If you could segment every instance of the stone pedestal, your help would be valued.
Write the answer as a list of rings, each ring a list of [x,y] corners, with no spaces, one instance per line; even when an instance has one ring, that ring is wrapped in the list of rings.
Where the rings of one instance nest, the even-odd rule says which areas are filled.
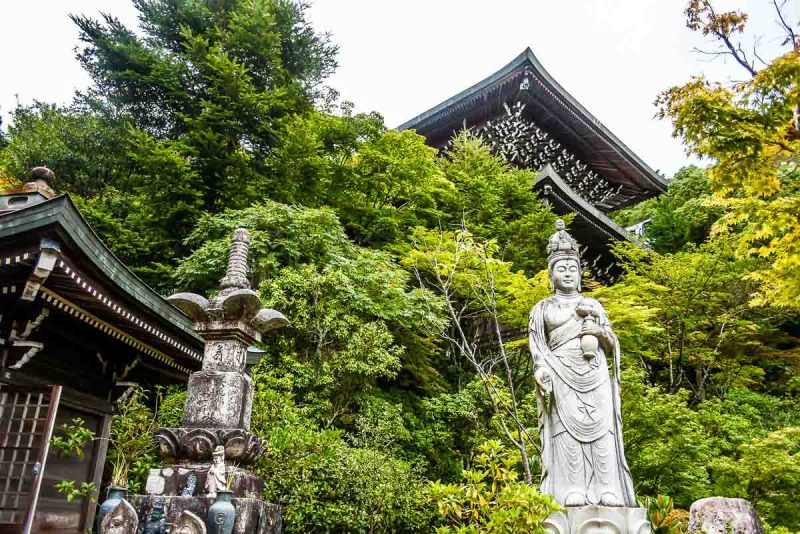
[[[688,532],[694,534],[764,534],[764,528],[755,509],[747,500],[738,498],[711,497],[696,501],[691,505]]]
[[[266,503],[259,498],[233,498],[232,502],[236,512],[233,534],[281,534],[281,518],[280,509],[277,505]],[[215,500],[209,498],[147,495],[145,496],[135,496],[130,499],[131,503],[141,516],[147,517],[152,510],[155,503],[160,502],[164,507],[164,514],[167,526],[176,524],[184,511],[189,511],[203,520],[207,517],[208,509]]]
[[[178,465],[172,465],[150,470],[147,480],[145,491],[147,495],[155,497],[174,495],[181,495],[190,483],[191,475],[195,476],[195,489],[192,496],[202,496],[205,487],[207,474],[210,467],[208,463],[189,463]],[[264,484],[262,479],[254,474],[244,469],[236,468],[231,468],[234,479],[230,489],[234,497],[249,498],[260,496],[263,492]]]
[[[544,531],[548,534],[652,534],[652,529],[647,517],[646,508],[610,507],[590,505],[588,506],[567,508],[565,512],[555,512],[546,519],[543,525]]]

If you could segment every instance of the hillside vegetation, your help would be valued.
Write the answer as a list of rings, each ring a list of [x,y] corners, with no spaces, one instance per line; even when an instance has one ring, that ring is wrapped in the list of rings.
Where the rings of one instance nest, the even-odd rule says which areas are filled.
[[[535,524],[553,508],[536,490],[538,437],[534,384],[525,340],[498,345],[491,325],[524,328],[530,307],[548,292],[545,247],[556,218],[531,189],[532,171],[513,168],[468,133],[457,134],[450,151],[438,154],[416,132],[388,130],[379,114],[357,114],[322,82],[336,67],[336,45],[307,22],[305,5],[287,0],[135,0],[142,30],[135,32],[111,16],[73,18],[83,43],[76,56],[93,79],[92,87],[65,107],[42,103],[16,109],[0,144],[0,174],[6,182],[25,179],[31,167],[45,164],[56,172],[55,190],[71,194],[97,233],[130,268],[165,296],[179,289],[208,294],[223,274],[230,234],[239,225],[251,231],[251,280],[266,304],[283,312],[292,324],[264,340],[264,357],[251,373],[256,387],[252,430],[264,439],[266,452],[255,468],[268,481],[264,498],[284,506],[286,532],[462,532],[513,532],[516,525]],[[695,499],[718,494],[748,498],[774,531],[800,531],[800,320],[800,186],[798,114],[800,62],[793,33],[783,54],[732,87],[697,78],[660,96],[658,108],[690,151],[713,162],[708,169],[689,167],[678,172],[665,195],[614,215],[621,223],[651,218],[647,250],[622,243],[615,250],[627,273],[617,284],[592,290],[608,311],[623,347],[623,418],[626,449],[638,496],[671,495],[677,508],[687,509]],[[690,26],[726,45],[745,31],[745,14],[714,12],[706,2],[693,0],[686,11]],[[179,409],[162,414],[163,424],[175,424]],[[167,404],[179,407],[180,391]]]

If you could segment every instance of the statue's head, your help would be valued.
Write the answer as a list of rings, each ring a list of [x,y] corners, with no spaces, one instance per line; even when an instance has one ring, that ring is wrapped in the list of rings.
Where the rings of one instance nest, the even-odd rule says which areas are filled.
[[[223,464],[224,460],[225,451],[224,446],[219,445],[215,448],[213,452],[213,459],[214,463],[218,465]]]
[[[127,527],[128,523],[124,517],[120,515],[115,515],[108,523],[106,531],[105,529],[106,534],[124,534],[128,531]]]
[[[581,289],[581,261],[578,243],[565,230],[565,224],[562,219],[558,219],[555,224],[556,232],[550,237],[547,249],[548,255],[548,269],[550,274],[551,290],[572,291]]]
[[[574,258],[559,258],[550,264],[550,273],[551,291],[559,290],[564,292],[581,291],[581,268],[578,260]]]

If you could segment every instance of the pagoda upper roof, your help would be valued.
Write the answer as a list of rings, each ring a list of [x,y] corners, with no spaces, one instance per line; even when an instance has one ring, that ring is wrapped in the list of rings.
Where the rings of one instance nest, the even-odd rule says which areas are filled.
[[[398,129],[413,129],[425,137],[430,145],[443,149],[455,131],[479,126],[506,113],[506,107],[519,102],[525,105],[525,116],[551,135],[599,175],[612,184],[623,185],[614,202],[614,207],[621,207],[666,192],[666,180],[646,164],[558,83],[543,67],[528,47],[510,63],[483,80],[401,125]]]

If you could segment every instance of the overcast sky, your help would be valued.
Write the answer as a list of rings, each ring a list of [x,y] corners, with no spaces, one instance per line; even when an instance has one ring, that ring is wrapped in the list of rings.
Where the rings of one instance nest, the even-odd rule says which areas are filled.
[[[669,176],[688,161],[679,141],[672,139],[670,124],[655,119],[653,102],[660,91],[701,74],[720,80],[741,77],[743,72],[729,62],[713,61],[691,50],[704,42],[685,27],[682,13],[686,0],[316,0],[309,13],[317,29],[330,32],[340,49],[338,70],[328,82],[359,110],[382,112],[388,125],[395,127],[493,73],[529,46],[554,78],[649,165]],[[69,103],[75,90],[86,88],[90,80],[73,57],[78,34],[67,13],[95,14],[105,10],[134,27],[137,13],[129,0],[0,0],[0,111],[5,121],[18,100],[25,105],[34,100]],[[777,47],[775,19],[769,0],[717,0],[718,9],[740,8],[750,13],[752,35],[763,35],[760,49],[763,56],[773,56]],[[789,12],[794,21],[800,19],[800,0],[790,0]]]

